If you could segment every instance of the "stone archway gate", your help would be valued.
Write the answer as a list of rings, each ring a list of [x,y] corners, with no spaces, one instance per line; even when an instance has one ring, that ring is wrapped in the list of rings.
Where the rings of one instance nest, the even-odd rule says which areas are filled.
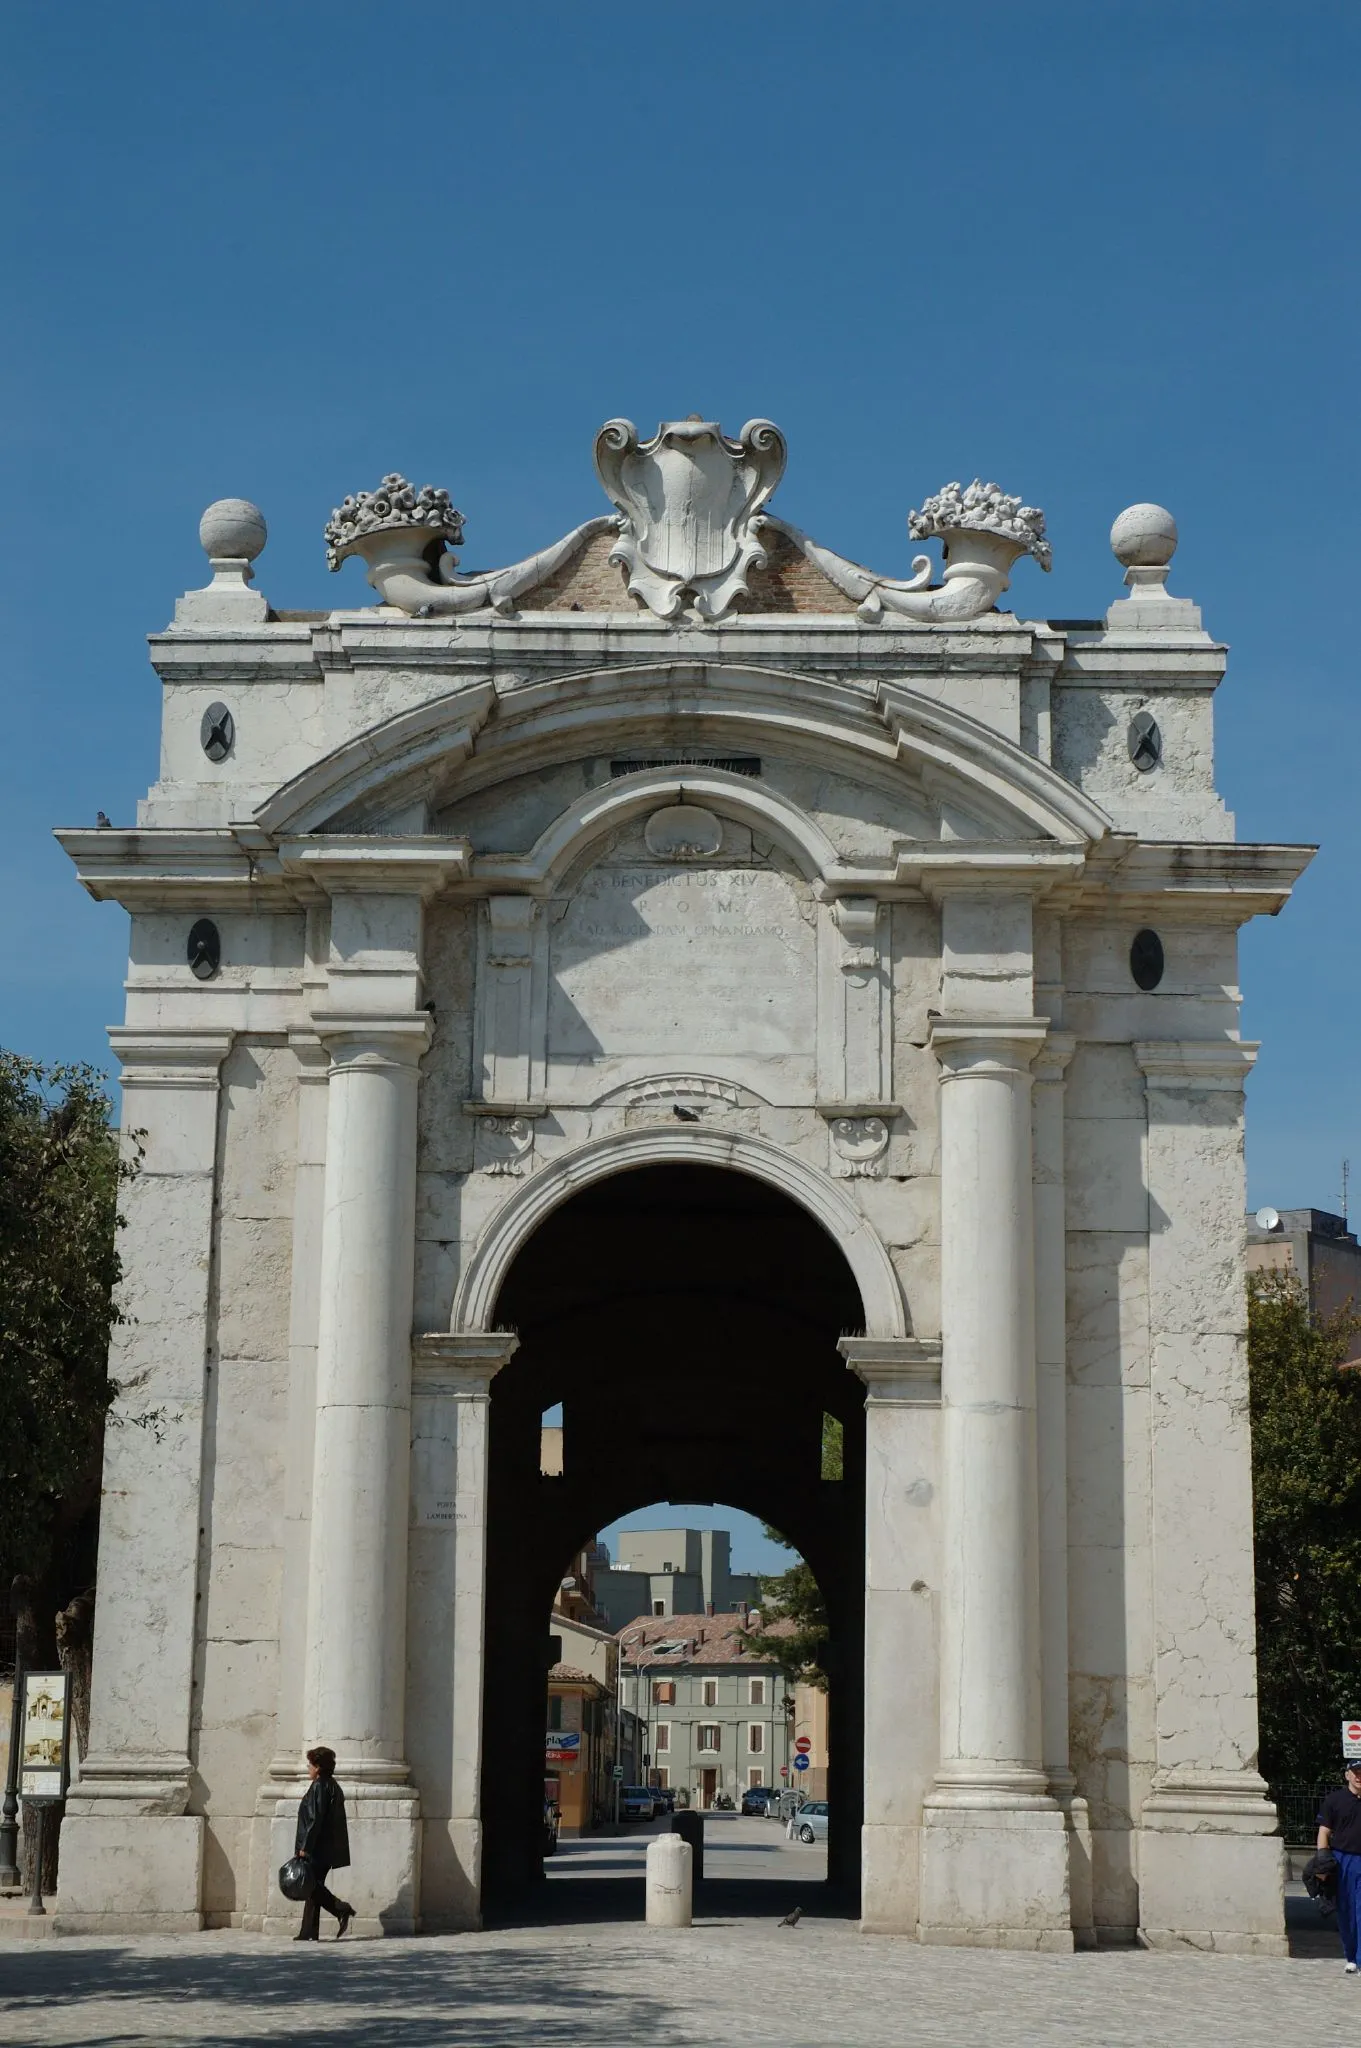
[[[1165,585],[1176,529],[1147,506],[1116,523],[1132,593],[1095,622],[1028,622],[993,608],[1018,558],[1049,562],[1041,515],[987,486],[949,487],[911,517],[914,535],[943,541],[944,577],[878,578],[765,512],[785,458],[777,430],[687,421],[643,444],[623,421],[601,430],[597,466],[617,510],[504,572],[464,578],[446,547],[462,530],[447,496],[394,481],[344,503],[327,529],[334,566],[359,554],[383,603],[322,614],[274,613],[251,586],[264,521],[235,500],[204,516],[214,577],[151,643],[165,692],[162,770],[133,829],[61,834],[87,888],[132,913],[126,1022],[115,1030],[128,1127],[146,1133],[125,1241],[127,1310],[113,1369],[131,1401],[165,1411],[164,1440],[112,1430],[105,1477],[91,1744],[65,1823],[58,1925],[69,1930],[287,1925],[274,1884],[308,1743],[331,1742],[350,1796],[360,1923],[394,1932],[477,1922],[487,1397],[515,1336],[497,1329],[498,1284],[540,1218],[590,1178],[669,1158],[724,1164],[782,1187],[836,1238],[860,1286],[864,1326],[840,1347],[867,1390],[865,1922],[928,1940],[1057,1948],[1108,1937],[1272,1952],[1282,1947],[1280,1850],[1256,1761],[1249,1494],[1242,1341],[1242,1087],[1254,1053],[1238,1033],[1236,927],[1283,904],[1308,850],[1239,845],[1213,786],[1211,702],[1224,654]],[[434,1698],[418,1646],[449,1631],[451,1681]]]

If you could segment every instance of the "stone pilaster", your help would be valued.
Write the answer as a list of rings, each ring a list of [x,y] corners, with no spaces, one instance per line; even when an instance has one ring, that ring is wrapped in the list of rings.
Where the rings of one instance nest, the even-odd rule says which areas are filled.
[[[1207,1041],[1149,1041],[1134,1046],[1147,1088],[1152,1430],[1152,1520],[1156,1701],[1156,1771],[1140,1820],[1140,1937],[1148,1946],[1208,1948],[1258,1954],[1285,1954],[1282,1849],[1258,1764],[1251,1477],[1245,1323],[1243,1087],[1257,1047],[1226,1038]]]
[[[408,1600],[408,1665],[412,1695],[427,1705],[412,1733],[411,1764],[423,1792],[422,1917],[427,1932],[481,1925],[482,1825],[480,1810],[485,1642],[485,1590],[489,1401],[493,1377],[518,1349],[518,1338],[507,1332],[464,1331],[421,1335],[415,1342],[412,1391],[410,1570]]]
[[[870,1792],[862,1835],[863,1925],[874,1930],[915,1935],[920,1915],[922,1801],[932,1786],[937,1758],[938,1685],[937,1648],[940,1557],[936,1476],[939,1455],[941,1346],[938,1341],[913,1338],[846,1337],[838,1347],[866,1388],[865,1674],[865,1783]]]
[[[61,1932],[181,1932],[201,1928],[204,1819],[189,1812],[193,1767],[190,1753],[204,1420],[211,1355],[212,1254],[221,1066],[232,1044],[231,1031],[184,1029],[161,1031],[118,1028],[109,1037],[122,1063],[124,1143],[141,1146],[140,1172],[124,1191],[122,1322],[114,1331],[109,1367],[122,1389],[106,1436],[90,1747],[66,1806],[56,1923]]]
[[[1073,1035],[1052,1028],[1031,1065],[1035,1281],[1036,1397],[1042,1759],[1049,1788],[1069,1824],[1069,1880],[1074,1940],[1080,1947],[1093,1945],[1090,1822],[1085,1799],[1077,1796],[1069,1756],[1068,1496],[1066,1332],[1066,1201],[1064,1148],[1064,1076],[1075,1047]]]

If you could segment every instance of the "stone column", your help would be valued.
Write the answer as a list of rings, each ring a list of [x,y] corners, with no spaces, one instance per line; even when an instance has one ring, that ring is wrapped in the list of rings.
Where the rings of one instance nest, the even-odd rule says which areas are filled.
[[[414,1273],[418,1065],[429,1039],[429,1019],[410,1015],[347,1017],[321,1012],[313,1019],[330,1055],[321,1247],[303,1747],[322,1742],[334,1749],[348,1803],[354,1874],[347,1886],[361,1932],[415,1932],[420,1912],[419,1804],[405,1756],[407,1526],[410,1464],[411,1331]],[[284,1798],[275,1816],[275,1860],[289,1853],[290,1800]],[[284,1918],[281,1902],[272,1897],[266,1926]]]
[[[1068,1502],[1066,1330],[1066,1202],[1064,1144],[1064,1075],[1076,1045],[1072,1034],[1051,1029],[1032,1064],[1033,1201],[1035,1258],[1036,1413],[1039,1538],[1042,1761],[1049,1789],[1063,1811],[1069,1830],[1069,1881],[1074,1938],[1077,1946],[1093,1946],[1090,1822],[1085,1799],[1078,1797],[1069,1759]]]
[[[422,1704],[411,1729],[411,1763],[421,1788],[423,1821],[422,1918],[426,1932],[481,1926],[482,1827],[480,1811],[484,1670],[489,1397],[494,1376],[518,1349],[518,1337],[506,1332],[468,1331],[424,1335],[416,1339],[412,1393],[410,1583],[408,1605],[410,1694]]]
[[[231,1031],[184,1029],[161,1032],[120,1028],[108,1034],[122,1063],[123,1129],[142,1146],[141,1170],[122,1195],[126,1226],[119,1243],[128,1278],[119,1295],[125,1319],[113,1332],[109,1369],[124,1388],[113,1416],[156,1418],[149,1426],[110,1427],[106,1438],[95,1629],[90,1749],[66,1805],[55,1925],[64,1932],[179,1932],[200,1929],[204,1820],[188,1812],[204,1417],[212,1353],[211,1278],[221,1065],[232,1044]]]
[[[419,1064],[432,1035],[421,970],[424,902],[464,863],[459,843],[319,837],[287,846],[283,866],[330,900],[324,988],[317,988],[310,1023],[329,1060],[320,1226],[305,1674],[301,1702],[302,1746],[330,1745],[347,1795],[354,1875],[346,1884],[360,1933],[414,1933],[420,1916],[420,1807],[406,1759],[406,1591],[410,1457],[411,1327],[414,1290]],[[274,1886],[273,1872],[291,1851],[298,1784],[281,1790],[273,1825],[265,1929],[281,1932],[297,1920]]]
[[[940,1560],[936,1478],[939,1460],[940,1343],[916,1338],[846,1337],[837,1347],[866,1386],[865,1685],[865,1820],[862,1836],[862,1924],[871,1930],[915,1935],[920,1917],[922,1801],[932,1785],[936,1766],[937,1654]]]
[[[1284,1955],[1282,1847],[1257,1763],[1257,1735],[1251,1467],[1245,1337],[1243,1086],[1257,1047],[1227,1038],[1204,1042],[1154,1041],[1133,1047],[1146,1079],[1152,1430],[1152,1525],[1156,1700],[1156,1770],[1139,1822],[1140,1937],[1148,1945]]]
[[[934,1941],[1052,1949],[1072,1947],[1064,1818],[1049,1792],[1042,1759],[1030,1065],[1047,1033],[1043,1020],[1000,1017],[970,1020],[952,1017],[936,1021],[931,1041],[941,1066],[942,1562],[940,1756],[936,1790],[928,1797],[923,1845],[922,1939]]]

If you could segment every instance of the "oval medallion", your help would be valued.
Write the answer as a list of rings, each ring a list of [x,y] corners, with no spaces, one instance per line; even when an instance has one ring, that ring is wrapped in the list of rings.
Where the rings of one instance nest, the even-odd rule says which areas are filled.
[[[706,808],[685,804],[677,804],[658,810],[649,817],[644,834],[646,846],[656,856],[670,860],[696,859],[711,856],[719,851],[722,841],[722,827],[719,818]]]

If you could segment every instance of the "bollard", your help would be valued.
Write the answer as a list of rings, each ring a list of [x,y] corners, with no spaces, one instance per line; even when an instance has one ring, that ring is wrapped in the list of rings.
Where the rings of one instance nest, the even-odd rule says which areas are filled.
[[[671,1816],[669,1832],[680,1836],[689,1843],[692,1851],[692,1877],[694,1885],[704,1880],[704,1825],[702,1813],[689,1809],[679,1809]]]
[[[667,1833],[649,1841],[646,1858],[646,1922],[649,1926],[688,1927],[692,1920],[692,1850],[681,1836]]]

